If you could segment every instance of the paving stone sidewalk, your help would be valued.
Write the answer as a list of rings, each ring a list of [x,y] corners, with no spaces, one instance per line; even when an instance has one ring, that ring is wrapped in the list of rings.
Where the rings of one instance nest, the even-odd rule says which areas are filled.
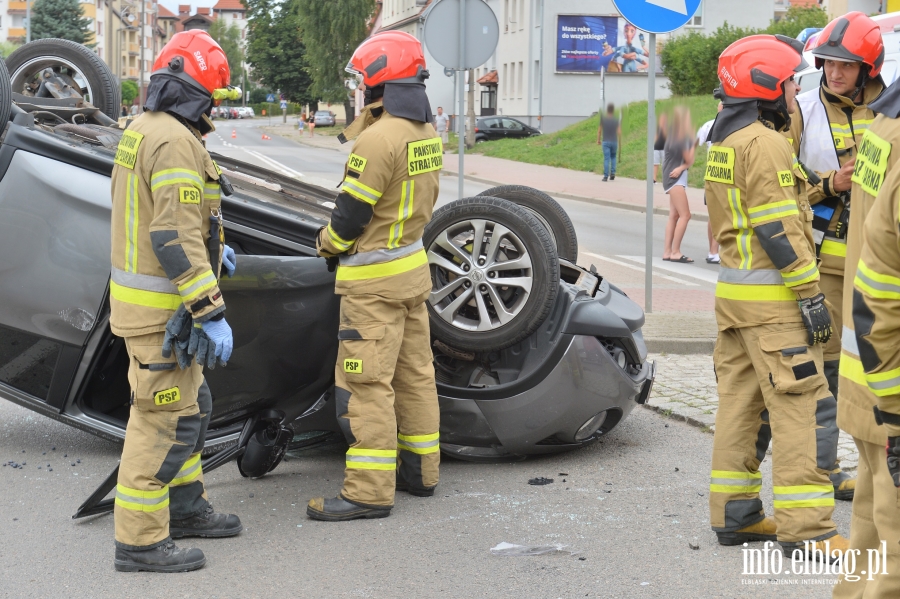
[[[666,354],[651,354],[649,358],[656,361],[657,377],[649,400],[645,407],[713,432],[715,428],[715,417],[718,406],[716,382],[713,370],[712,356],[708,354],[690,354],[686,355]],[[855,444],[849,435],[841,431],[839,440],[838,457],[844,470],[855,471],[858,464],[858,455]]]

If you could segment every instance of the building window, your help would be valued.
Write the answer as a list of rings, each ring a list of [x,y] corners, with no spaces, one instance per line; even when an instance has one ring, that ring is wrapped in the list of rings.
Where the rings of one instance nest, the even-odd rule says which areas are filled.
[[[519,28],[521,31],[524,27],[525,5],[525,0],[520,0],[520,5],[518,13],[519,17]]]
[[[517,97],[521,100],[523,93],[523,62],[519,62],[517,77],[518,75],[517,84]]]
[[[238,13],[234,12],[233,14],[232,12],[233,18],[233,19],[237,19],[238,17]]]
[[[508,94],[507,95],[508,87],[508,64],[504,62],[503,67],[503,71],[502,82],[503,90],[502,94],[504,99],[506,99]]]
[[[534,76],[532,85],[534,92],[534,99],[539,99],[540,65],[540,61],[535,59],[534,66]]]
[[[701,0],[696,11],[689,21],[687,22],[686,27],[703,27],[703,0]]]

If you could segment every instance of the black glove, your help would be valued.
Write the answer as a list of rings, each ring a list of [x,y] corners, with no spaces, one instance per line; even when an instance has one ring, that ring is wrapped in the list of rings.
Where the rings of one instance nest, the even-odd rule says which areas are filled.
[[[187,349],[188,359],[193,356],[198,364],[210,370],[215,368],[217,361],[215,349],[216,345],[209,337],[203,329],[201,323],[192,323],[190,334],[189,344]]]
[[[326,261],[328,272],[335,272],[336,269],[339,263],[339,258],[335,256],[336,257],[326,257]]]
[[[162,357],[169,358],[174,350],[178,364],[181,369],[186,369],[190,366],[191,358],[187,351],[191,334],[192,317],[181,304],[167,323],[161,353]]]
[[[888,468],[894,483],[895,487],[900,487],[900,437],[888,437],[886,449],[887,457],[887,462]]]
[[[798,302],[804,324],[808,332],[808,344],[813,345],[817,343],[823,344],[827,343],[833,332],[832,321],[825,303],[825,298],[824,294],[820,293],[813,297],[800,300]]]

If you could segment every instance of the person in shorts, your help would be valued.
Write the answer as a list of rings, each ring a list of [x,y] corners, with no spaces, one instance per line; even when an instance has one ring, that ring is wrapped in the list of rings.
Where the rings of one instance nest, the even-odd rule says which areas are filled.
[[[445,115],[442,107],[438,107],[436,116],[435,114],[433,124],[437,133],[438,133],[445,148],[449,141],[449,116]]]

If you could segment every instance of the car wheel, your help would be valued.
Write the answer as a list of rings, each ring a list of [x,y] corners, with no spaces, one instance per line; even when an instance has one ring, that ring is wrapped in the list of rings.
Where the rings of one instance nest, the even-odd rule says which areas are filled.
[[[23,95],[34,96],[38,91],[40,80],[40,73],[49,67],[58,74],[81,93],[85,100],[112,119],[117,119],[121,108],[121,91],[112,71],[95,53],[83,45],[67,40],[50,38],[33,41],[18,48],[6,58],[6,65],[9,71],[12,91]]]
[[[0,60],[0,128],[4,127],[9,120],[12,108],[12,99],[10,81],[7,69],[4,62]]]
[[[577,236],[572,222],[563,208],[555,200],[545,193],[533,188],[521,185],[506,185],[492,188],[480,193],[478,197],[485,196],[501,198],[516,203],[533,213],[552,234],[557,254],[561,258],[573,262],[577,261],[578,249]]]
[[[554,252],[551,234],[531,212],[509,201],[491,197],[476,197],[457,200],[436,211],[422,238],[428,254],[433,289],[427,304],[433,336],[452,346],[473,351],[492,351],[510,346],[529,336],[544,322],[556,298],[559,287],[559,263]]]

